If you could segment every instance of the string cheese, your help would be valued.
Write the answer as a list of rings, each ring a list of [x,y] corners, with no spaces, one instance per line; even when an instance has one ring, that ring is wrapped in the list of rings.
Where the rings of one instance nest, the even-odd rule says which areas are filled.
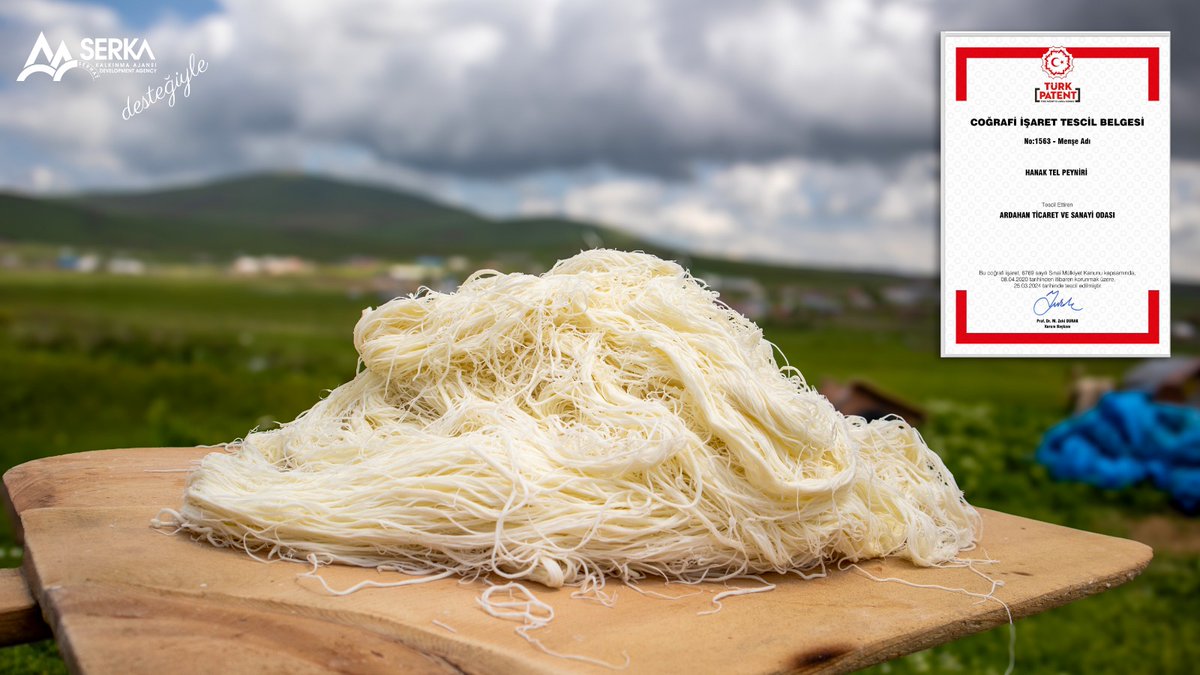
[[[542,276],[477,271],[453,294],[428,291],[364,311],[353,336],[361,360],[356,376],[282,428],[252,432],[226,451],[209,454],[189,476],[181,509],[170,513],[174,525],[215,545],[239,547],[258,557],[357,565],[419,575],[488,576],[597,591],[611,578],[633,583],[648,576],[691,582],[812,569],[825,563],[896,555],[923,566],[943,564],[974,545],[981,522],[944,465],[915,429],[897,417],[873,421],[843,416],[791,366],[780,366],[763,332],[677,264],[645,254],[594,249],[560,262]]]

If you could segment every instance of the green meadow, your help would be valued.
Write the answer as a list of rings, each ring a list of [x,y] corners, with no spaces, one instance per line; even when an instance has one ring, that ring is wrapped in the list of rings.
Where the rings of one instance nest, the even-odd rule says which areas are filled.
[[[0,469],[54,454],[114,447],[194,445],[230,441],[252,428],[290,419],[356,371],[350,333],[362,309],[381,301],[344,280],[229,280],[199,274],[129,278],[44,271],[0,272],[0,425],[4,430]],[[1043,431],[1065,414],[1068,386],[1077,367],[1091,374],[1119,376],[1131,363],[1113,360],[940,360],[934,308],[897,316],[815,319],[800,325],[765,325],[766,334],[815,386],[828,378],[864,378],[927,409],[930,418],[921,431],[952,469],[972,504],[1127,537],[1149,519],[1165,520],[1198,537],[1196,528],[1149,487],[1118,493],[1053,481],[1031,458]],[[1190,672],[1200,660],[1200,557],[1194,544],[1167,541],[1144,576],[1117,590],[1017,623],[1017,664],[1020,672]],[[1007,664],[1008,628],[1002,628],[877,667],[877,672],[1002,672]],[[0,672],[61,672],[65,669],[51,642],[0,650]],[[19,566],[21,555],[7,523],[0,530],[0,564]]]

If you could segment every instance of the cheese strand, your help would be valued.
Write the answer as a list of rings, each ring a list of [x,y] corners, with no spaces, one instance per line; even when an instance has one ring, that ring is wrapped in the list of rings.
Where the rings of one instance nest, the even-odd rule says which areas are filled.
[[[812,570],[827,562],[898,556],[923,566],[945,563],[975,544],[980,516],[963,498],[950,472],[913,427],[896,417],[872,421],[842,415],[791,366],[781,369],[763,332],[677,264],[639,253],[594,249],[560,262],[542,276],[477,271],[455,293],[424,292],[365,311],[353,334],[361,362],[356,376],[281,429],[251,432],[240,442],[205,457],[189,477],[181,509],[172,513],[173,525],[215,545],[238,547],[260,558],[335,562],[420,575],[496,576],[599,592],[607,579],[717,581],[767,573]]]

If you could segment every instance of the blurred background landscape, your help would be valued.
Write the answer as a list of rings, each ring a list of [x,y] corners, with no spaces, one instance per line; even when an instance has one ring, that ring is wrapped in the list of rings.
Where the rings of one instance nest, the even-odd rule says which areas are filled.
[[[293,417],[355,373],[352,329],[363,308],[425,287],[449,292],[477,268],[540,273],[557,260],[596,246],[643,250],[678,260],[759,325],[812,384],[853,413],[903,412],[946,461],[973,505],[1148,542],[1157,554],[1147,573],[1125,587],[1017,623],[1017,667],[1026,672],[1193,672],[1200,656],[1200,523],[1149,484],[1118,491],[1053,480],[1034,457],[1044,432],[1105,390],[1130,382],[1137,360],[938,358],[936,32],[943,29],[1182,30],[1200,23],[1196,8],[1186,3],[1005,3],[1001,6],[930,2],[696,3],[480,2],[317,5],[229,0],[225,2],[108,3],[30,2],[0,8],[0,114],[0,470],[47,455],[107,448],[216,444]],[[1197,395],[1200,303],[1200,48],[1178,31],[1173,46],[1173,352],[1171,367],[1185,398]],[[55,43],[95,34],[145,37],[155,49],[159,75],[68,73],[61,81],[13,81],[40,31]],[[1003,672],[1007,659],[1007,627],[876,667],[879,672]],[[181,68],[192,52],[212,62],[186,97],[123,121],[125,99]],[[51,642],[0,650],[0,672],[60,672],[65,668]],[[0,526],[0,565],[19,566],[22,550],[7,522]]]

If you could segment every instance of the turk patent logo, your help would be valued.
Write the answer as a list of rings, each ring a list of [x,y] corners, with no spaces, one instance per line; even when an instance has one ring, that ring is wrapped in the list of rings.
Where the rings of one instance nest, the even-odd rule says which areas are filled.
[[[1041,68],[1049,76],[1048,80],[1043,80],[1043,87],[1035,88],[1035,102],[1081,102],[1081,89],[1066,79],[1067,75],[1073,71],[1074,58],[1065,47],[1051,47],[1041,56]]]
[[[78,58],[74,58],[65,41],[60,41],[57,50],[53,50],[43,31],[38,37],[23,68],[16,80],[21,82],[38,73],[45,74],[55,82],[61,81],[64,74],[77,67],[82,68],[95,79],[102,74],[152,74],[157,72],[155,55],[149,43],[142,38],[86,37],[79,42]]]
[[[60,41],[57,51],[52,51],[43,31],[39,35],[29,55],[24,68],[17,77],[17,81],[21,82],[31,75],[37,73],[43,73],[51,77],[53,81],[58,82],[66,72],[78,66],[78,60],[74,59],[68,50],[65,41]],[[39,63],[39,57],[44,57],[47,63]]]

